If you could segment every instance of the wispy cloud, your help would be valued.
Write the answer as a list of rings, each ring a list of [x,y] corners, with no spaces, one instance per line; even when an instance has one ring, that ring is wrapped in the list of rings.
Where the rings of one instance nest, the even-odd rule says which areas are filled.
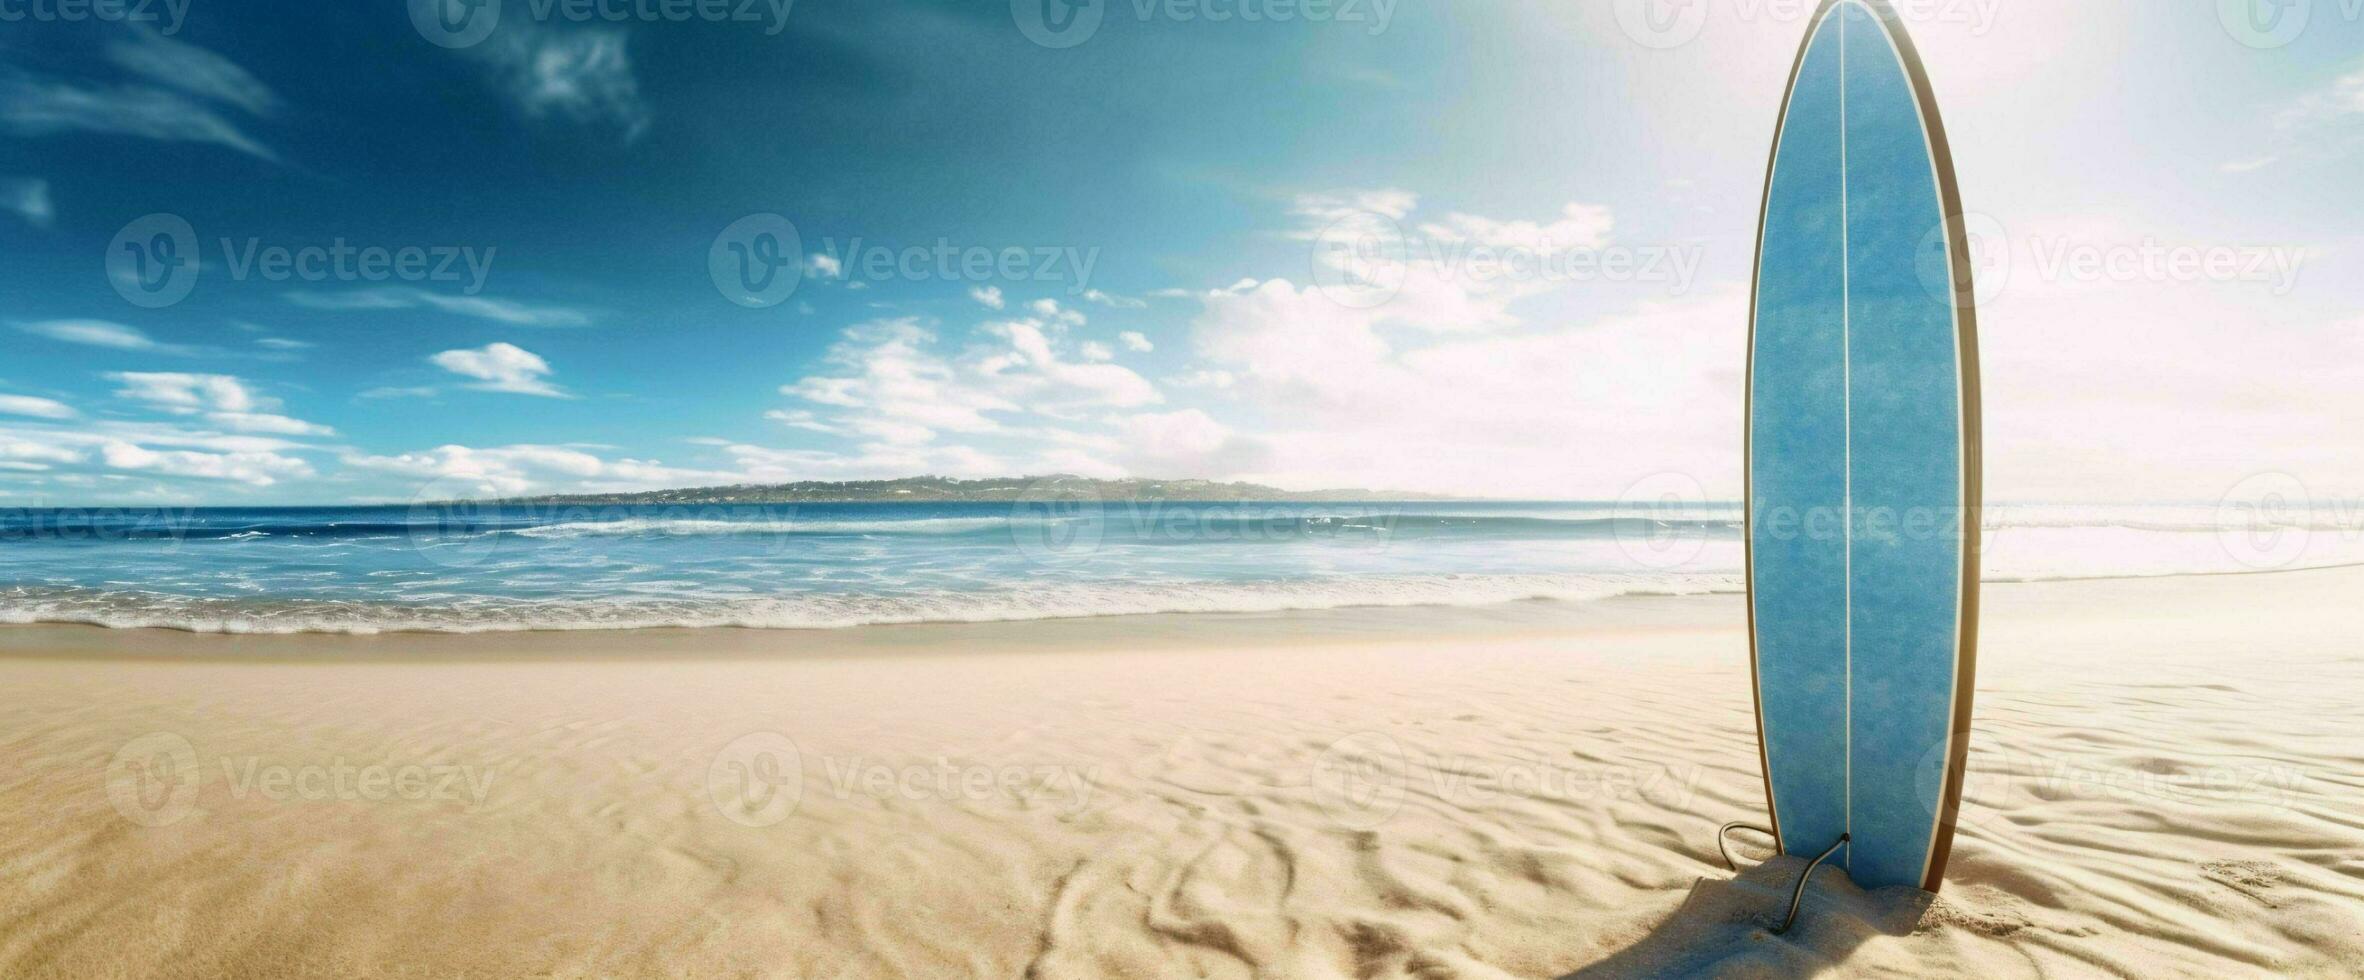
[[[242,110],[257,117],[269,117],[279,112],[283,104],[278,96],[246,70],[214,52],[153,32],[141,30],[128,39],[107,44],[106,58],[126,71],[151,81]]]
[[[2308,93],[2278,112],[2274,118],[2274,149],[2271,153],[2226,162],[2218,168],[2225,173],[2246,173],[2261,170],[2294,157],[2343,157],[2364,146],[2364,64],[2360,64],[2322,88]]]
[[[571,446],[525,444],[483,448],[452,444],[428,450],[394,455],[346,454],[340,461],[349,468],[379,472],[420,483],[417,498],[440,498],[485,495],[513,495],[560,490],[615,492],[687,485],[735,482],[741,474],[674,468],[655,461],[605,458]]]
[[[71,422],[0,423],[0,464],[12,469],[42,472],[60,468],[97,468],[113,478],[128,475],[221,482],[261,489],[286,480],[315,478],[317,471],[301,454],[318,448],[285,437],[330,434],[329,429],[270,414],[277,402],[256,396],[240,379],[203,375],[110,375],[125,388],[117,393],[155,409],[203,423],[203,427],[176,421],[81,420],[74,415],[59,416],[46,399],[33,399],[31,417]],[[69,473],[60,478],[63,486],[83,477]]]
[[[268,487],[284,479],[313,477],[316,471],[304,459],[272,453],[211,453],[189,450],[157,450],[119,440],[101,446],[101,459],[109,468],[175,477],[238,482],[257,487]]]
[[[538,305],[490,297],[444,294],[413,287],[377,287],[339,292],[297,291],[285,294],[285,299],[292,304],[310,309],[333,311],[387,311],[425,308],[517,326],[546,327],[581,326],[593,322],[587,311],[552,305]]]
[[[256,407],[257,400],[240,379],[229,375],[155,372],[117,372],[107,375],[109,379],[122,385],[116,395],[178,412],[193,412],[209,409],[238,412],[248,411]]]
[[[270,120],[280,112],[279,98],[246,71],[215,53],[142,29],[106,46],[106,60],[130,76],[126,81],[92,82],[46,77],[19,70],[0,71],[0,128],[20,136],[40,136],[68,132],[104,133],[160,141],[219,145],[275,163],[279,155],[232,120],[235,114]]]
[[[1117,309],[1146,309],[1147,303],[1141,299],[1109,293],[1095,288],[1086,290],[1082,295],[1084,300]]]
[[[575,397],[547,380],[553,371],[546,361],[534,353],[504,342],[497,342],[480,349],[457,349],[440,352],[429,358],[430,362],[452,373],[477,380],[466,387],[478,390],[560,398]]]
[[[29,334],[63,342],[126,351],[184,356],[190,356],[200,352],[199,348],[157,341],[135,328],[114,322],[94,319],[61,319],[11,323],[16,329]]]
[[[50,195],[50,186],[46,180],[37,178],[0,178],[0,210],[16,213],[34,227],[48,228],[56,215]]]
[[[521,19],[507,23],[467,53],[486,63],[501,94],[522,117],[536,121],[559,119],[578,124],[615,126],[628,143],[644,135],[653,118],[641,95],[628,50],[625,30],[609,27],[559,27]]]
[[[373,400],[380,399],[417,397],[426,399],[440,394],[440,389],[433,386],[383,386],[364,390],[354,397]]]
[[[830,435],[840,434],[842,430],[836,426],[820,421],[811,410],[773,410],[765,413],[765,418],[789,427]]]
[[[200,416],[217,427],[236,433],[291,436],[333,436],[334,429],[279,414],[278,400],[257,395],[244,380],[230,375],[169,372],[114,372],[106,377],[122,386],[116,392],[118,397],[139,402],[174,415]]]
[[[78,413],[70,406],[51,399],[33,396],[15,395],[0,395],[0,414],[6,414],[59,420],[74,418]]]
[[[743,470],[762,478],[859,478],[888,473],[930,472],[965,475],[1054,470],[1104,476],[1121,475],[1136,455],[1121,435],[1139,416],[1127,412],[1164,401],[1156,386],[1127,368],[1106,362],[1114,354],[1105,344],[1068,338],[1073,313],[1052,304],[1029,306],[1038,316],[983,323],[966,346],[948,349],[935,332],[910,319],[878,321],[849,328],[826,357],[828,367],[781,389],[809,406],[768,412],[766,417],[792,428],[849,441],[848,451],[782,450],[736,444],[725,447]]]

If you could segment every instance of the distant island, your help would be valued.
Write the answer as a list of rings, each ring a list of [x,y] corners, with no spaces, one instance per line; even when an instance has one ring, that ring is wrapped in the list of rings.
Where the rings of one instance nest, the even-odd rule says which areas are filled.
[[[667,505],[890,502],[1003,502],[1071,499],[1185,501],[1430,501],[1458,499],[1442,495],[1346,488],[1309,491],[1289,491],[1259,484],[1202,480],[1094,479],[1066,474],[968,480],[931,476],[884,480],[835,482],[809,481],[779,484],[717,486],[620,493],[549,495],[501,499],[498,503],[544,505]]]

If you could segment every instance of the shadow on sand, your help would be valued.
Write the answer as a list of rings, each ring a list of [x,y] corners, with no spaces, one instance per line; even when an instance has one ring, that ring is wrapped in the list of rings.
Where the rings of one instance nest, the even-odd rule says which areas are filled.
[[[1633,978],[1756,976],[1779,977],[1807,976],[1835,969],[1858,947],[1878,935],[1907,936],[1917,928],[1934,897],[1910,886],[1867,891],[1857,888],[1841,870],[1827,866],[1815,870],[1795,926],[1783,936],[1770,933],[1785,914],[1805,858],[1777,856],[1730,879],[1702,878],[1695,883],[1681,907],[1640,941],[1606,959],[1566,975],[1560,980],[1599,980]]]

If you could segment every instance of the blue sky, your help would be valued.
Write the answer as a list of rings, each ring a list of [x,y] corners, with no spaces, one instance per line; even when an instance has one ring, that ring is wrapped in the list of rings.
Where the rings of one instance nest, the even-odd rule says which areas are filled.
[[[482,40],[446,47],[397,5],[183,5],[141,25],[0,16],[0,245],[9,257],[0,316],[0,503],[311,503],[777,480],[1069,472],[1605,499],[1671,474],[1715,497],[1737,496],[1747,282],[1766,147],[1804,12],[1776,0],[1652,4],[1357,3],[1333,8],[1107,0],[1089,31],[1037,43],[1043,8],[1001,3],[806,0],[744,20],[570,17],[563,6],[508,0]],[[2302,31],[2247,29],[2225,5],[1950,0],[1907,7],[1949,119],[1968,205],[1995,245],[1985,322],[1991,496],[2003,499],[2212,499],[2256,472],[2288,472],[2324,494],[2364,490],[2364,259],[2362,0],[2315,0]],[[801,244],[794,295],[742,306],[713,272],[735,222],[782,215]],[[195,246],[186,295],[164,304],[125,277],[174,218]],[[333,261],[339,245],[419,260],[401,274]]]

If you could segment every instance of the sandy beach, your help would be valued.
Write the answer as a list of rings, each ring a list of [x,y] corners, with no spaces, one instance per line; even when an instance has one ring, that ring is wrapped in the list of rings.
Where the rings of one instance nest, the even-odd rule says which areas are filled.
[[[2364,570],[1994,586],[1989,587],[1971,780],[1948,885],[1935,903],[1817,873],[1795,932],[1767,933],[1801,861],[1780,857],[1733,878],[1716,856],[1718,823],[1764,819],[1739,596],[841,630],[241,637],[45,626],[0,628],[0,971],[9,976],[1541,977],[1670,975],[2342,976],[2364,971],[2364,762],[2355,706],[2364,689]]]

